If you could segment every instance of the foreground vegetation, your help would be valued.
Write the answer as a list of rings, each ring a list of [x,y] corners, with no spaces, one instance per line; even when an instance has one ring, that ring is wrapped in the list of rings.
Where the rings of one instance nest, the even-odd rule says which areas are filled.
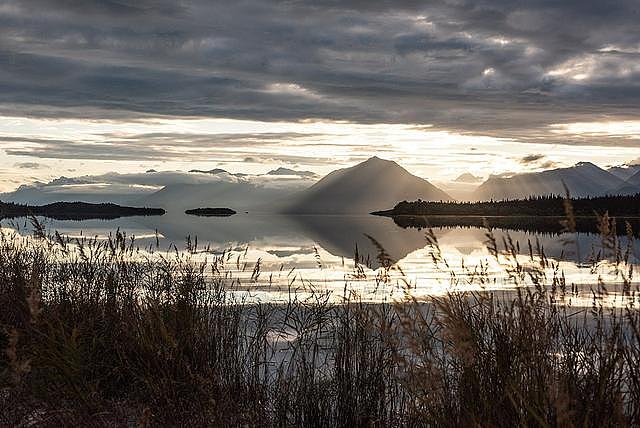
[[[329,304],[329,294],[317,291],[303,301],[293,293],[287,304],[245,302],[237,295],[224,266],[233,262],[224,254],[204,265],[195,261],[191,244],[184,253],[143,255],[125,235],[117,233],[108,242],[47,237],[37,224],[35,239],[18,239],[4,234],[0,242],[0,363],[0,425],[58,426],[62,425],[343,426],[635,426],[640,424],[640,315],[635,306],[633,248],[622,246],[608,217],[601,219],[602,249],[594,263],[615,271],[630,302],[625,307],[607,309],[607,287],[594,278],[593,305],[585,309],[566,304],[577,290],[565,281],[557,263],[545,259],[542,248],[532,249],[528,262],[524,264],[509,239],[500,244],[487,229],[487,248],[504,266],[504,278],[519,287],[511,296],[485,292],[452,294],[421,303],[408,293],[404,301],[368,305],[346,291],[343,305]],[[434,233],[425,234],[434,265],[446,270]],[[470,281],[481,285],[490,280],[478,265]]]

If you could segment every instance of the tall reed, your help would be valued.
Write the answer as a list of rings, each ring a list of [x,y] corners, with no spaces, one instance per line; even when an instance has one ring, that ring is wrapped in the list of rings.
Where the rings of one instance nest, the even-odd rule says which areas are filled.
[[[523,261],[518,245],[507,236],[500,242],[487,226],[487,249],[502,266],[504,280],[514,284],[513,293],[462,292],[424,300],[416,299],[408,286],[403,300],[373,304],[346,290],[342,304],[333,303],[329,292],[316,290],[303,296],[293,293],[286,304],[248,302],[239,297],[227,268],[233,261],[226,253],[205,264],[192,257],[198,246],[189,240],[186,251],[151,255],[137,249],[135,241],[119,231],[106,241],[49,236],[38,226],[35,237],[24,238],[4,233],[0,239],[0,344],[0,425],[71,426],[99,425],[302,426],[629,426],[640,425],[640,321],[634,289],[634,248],[620,239],[613,219],[603,215],[599,220],[603,248],[590,254],[595,274],[591,308],[573,306],[579,291],[565,280],[558,261],[549,260],[538,243],[528,242],[529,258]],[[608,302],[612,289],[598,279],[596,266],[605,266],[622,281],[626,305],[609,307]],[[432,264],[444,271],[450,270],[434,233],[428,230],[425,243],[430,249]],[[482,285],[491,281],[483,267],[468,267],[471,280],[450,276],[460,290],[467,280]],[[380,245],[381,269],[396,269]],[[255,264],[252,277],[260,274],[260,265]]]

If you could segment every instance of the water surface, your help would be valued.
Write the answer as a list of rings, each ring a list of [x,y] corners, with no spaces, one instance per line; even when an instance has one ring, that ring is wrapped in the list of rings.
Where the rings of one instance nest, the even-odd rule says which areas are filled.
[[[418,297],[437,295],[456,290],[512,290],[517,284],[505,274],[505,266],[513,266],[517,260],[524,268],[538,268],[540,259],[537,248],[543,248],[545,257],[551,262],[545,269],[550,283],[555,268],[564,274],[568,286],[580,287],[584,301],[588,303],[591,290],[596,287],[599,274],[615,290],[622,282],[610,264],[601,263],[594,269],[592,259],[608,251],[598,235],[589,233],[569,234],[555,234],[493,229],[499,249],[504,250],[503,241],[511,237],[516,257],[504,255],[497,260],[487,247],[487,230],[479,227],[439,227],[433,229],[433,236],[427,239],[425,229],[404,228],[388,218],[372,216],[299,216],[265,215],[241,213],[230,217],[197,217],[174,212],[158,217],[134,217],[106,220],[65,221],[42,219],[47,229],[69,236],[106,238],[118,229],[136,238],[137,246],[158,253],[185,249],[186,239],[197,245],[195,259],[211,261],[224,253],[225,267],[234,282],[234,286],[254,299],[271,300],[286,299],[292,290],[303,293],[313,290],[330,291],[337,296],[354,291],[367,300],[379,301],[402,298],[407,291]],[[23,234],[30,233],[29,221],[23,219],[3,221],[3,226],[16,228]],[[638,242],[633,240],[629,261],[638,262]],[[620,245],[626,249],[627,243],[623,236]],[[439,248],[433,247],[434,238]],[[533,248],[534,258],[529,257]]]

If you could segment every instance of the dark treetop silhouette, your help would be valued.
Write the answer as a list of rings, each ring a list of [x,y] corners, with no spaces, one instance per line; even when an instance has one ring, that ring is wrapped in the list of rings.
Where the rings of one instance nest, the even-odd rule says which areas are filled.
[[[223,217],[230,216],[236,214],[235,210],[228,208],[198,208],[194,209],[189,209],[184,212],[189,215],[206,216],[212,216]]]
[[[563,220],[567,217],[569,205],[575,222],[575,230],[579,232],[599,232],[597,218],[604,215],[617,218],[621,227],[616,229],[616,234],[627,234],[625,223],[629,223],[637,231],[640,224],[640,193],[632,196],[614,196],[568,199],[558,196],[542,196],[523,199],[483,202],[435,202],[419,200],[410,202],[406,201],[399,202],[393,209],[371,212],[375,215],[392,217],[400,227],[415,227],[419,228],[449,226],[482,227],[486,223],[490,226],[495,227],[535,232],[560,233],[568,230]]]
[[[11,218],[29,216],[41,216],[61,220],[109,219],[130,216],[150,216],[163,215],[165,210],[157,208],[145,208],[121,206],[110,203],[95,204],[82,202],[60,202],[39,206],[34,206],[0,202],[0,218]]]

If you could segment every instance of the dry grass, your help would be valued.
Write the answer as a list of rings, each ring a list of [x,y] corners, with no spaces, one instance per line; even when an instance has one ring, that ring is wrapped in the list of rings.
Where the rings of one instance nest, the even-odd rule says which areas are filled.
[[[0,425],[43,426],[185,425],[206,426],[632,426],[640,425],[640,315],[633,306],[606,309],[607,288],[595,278],[592,308],[580,309],[566,303],[576,293],[540,246],[529,242],[530,260],[525,266],[517,255],[518,245],[507,238],[500,243],[487,228],[487,247],[503,264],[505,278],[520,286],[513,295],[501,296],[486,292],[452,294],[424,302],[412,298],[389,304],[364,304],[354,295],[340,305],[329,304],[329,295],[319,292],[302,301],[294,294],[288,304],[246,304],[235,299],[229,289],[223,258],[206,265],[193,262],[188,251],[171,257],[142,257],[131,240],[119,232],[107,242],[49,237],[38,227],[38,239],[18,240],[4,236],[0,241],[0,343]],[[624,293],[631,294],[634,267],[629,261],[634,248],[622,245],[611,218],[601,216],[602,251],[592,254],[592,264],[607,263],[624,282]],[[449,269],[433,233],[426,234],[432,262],[442,270]],[[486,274],[475,266],[475,282],[488,281]]]

